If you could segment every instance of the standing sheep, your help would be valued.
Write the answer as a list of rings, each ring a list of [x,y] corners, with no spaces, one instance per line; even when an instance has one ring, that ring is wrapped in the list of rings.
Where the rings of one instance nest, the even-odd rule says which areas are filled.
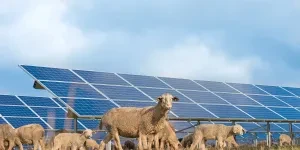
[[[130,107],[113,108],[103,115],[99,128],[102,129],[102,126],[105,126],[108,131],[108,134],[100,144],[100,150],[103,150],[106,144],[113,138],[115,142],[115,145],[118,149],[123,150],[121,145],[119,136],[131,138],[138,138],[138,146],[139,150],[147,149],[147,134],[155,134],[159,131],[164,127],[164,122],[168,116],[168,112],[172,107],[172,101],[178,101],[178,98],[173,96],[169,93],[165,93],[160,96],[157,99],[158,102],[156,106],[151,106],[142,108]]]
[[[44,141],[45,131],[43,127],[39,124],[28,124],[15,129],[16,134],[18,138],[22,144],[27,144],[34,145],[34,150],[37,150],[40,145],[41,147],[42,148],[40,149],[45,150],[45,145]]]
[[[226,139],[230,136],[237,134],[242,135],[245,131],[241,125],[226,126],[222,124],[203,124],[196,127],[195,130],[193,137],[193,142],[190,147],[191,150],[194,150],[197,144],[200,143],[201,143],[201,147],[203,148],[205,140],[217,140],[218,142],[218,148],[222,150],[223,150],[223,144]]]
[[[289,135],[283,134],[282,133],[279,137],[279,142],[280,146],[283,146],[284,143],[287,143],[288,145],[292,145],[292,141]]]
[[[83,147],[86,140],[92,137],[93,131],[89,129],[85,129],[82,134],[76,133],[60,133],[56,136],[55,136],[53,144],[53,149],[56,150],[60,149],[64,150],[68,147],[69,147],[70,145],[72,150],[77,150],[77,148]]]
[[[15,145],[15,139],[17,138],[14,130],[9,124],[0,124],[0,149],[5,149],[5,146],[9,147],[8,148],[8,150],[12,150],[12,149]],[[23,150],[23,147],[21,143],[19,142],[17,142],[17,146],[18,145],[20,150]]]

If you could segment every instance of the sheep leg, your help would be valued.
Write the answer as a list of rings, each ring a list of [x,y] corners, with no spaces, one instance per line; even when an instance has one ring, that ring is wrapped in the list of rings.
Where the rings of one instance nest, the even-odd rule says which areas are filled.
[[[217,137],[218,147],[218,149],[223,150],[224,144],[223,138],[221,137]]]
[[[155,139],[155,136],[153,135],[149,135],[148,137],[148,141],[147,146],[148,144],[148,149],[151,150],[152,148],[153,139]],[[156,145],[155,144],[155,146],[156,146]]]
[[[118,150],[123,150],[122,147],[120,140],[120,139],[119,135],[117,131],[115,131],[114,133],[113,131],[113,136],[116,144],[115,145]]]
[[[19,138],[16,138],[14,142],[15,142],[15,143],[19,148],[19,150],[23,150],[23,146]]]
[[[157,135],[154,137],[155,143],[155,149],[158,150],[159,150],[160,146],[159,148],[160,144],[159,141],[159,137]]]
[[[99,150],[104,150],[105,146],[112,138],[112,137],[111,133],[108,133],[104,139],[104,140],[101,141],[99,145]]]
[[[0,150],[5,150],[4,144],[4,140],[1,136],[0,138]]]
[[[39,144],[37,140],[35,140],[33,141],[34,149],[34,150],[38,150],[38,148]]]
[[[194,133],[193,137],[193,141],[190,147],[190,150],[194,150],[197,144],[201,142],[203,137],[202,138],[202,134],[198,135],[199,134]]]
[[[41,149],[41,150],[45,150],[45,144],[44,139],[40,139],[39,142]]]
[[[10,139],[8,140],[9,144],[8,150],[12,150],[15,145],[14,139]]]

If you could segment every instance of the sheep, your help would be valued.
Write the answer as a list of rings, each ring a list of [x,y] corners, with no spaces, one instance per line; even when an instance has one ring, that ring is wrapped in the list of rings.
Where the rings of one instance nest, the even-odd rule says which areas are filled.
[[[70,146],[72,150],[76,150],[78,148],[83,147],[86,140],[92,137],[93,131],[89,129],[85,129],[82,134],[76,133],[60,133],[56,136],[55,136],[53,144],[53,149],[56,150],[61,149],[65,149]]]
[[[12,150],[12,149],[15,145],[15,139],[17,138],[14,130],[9,124],[0,124],[0,149],[5,149],[5,146],[8,147],[8,150]],[[20,150],[23,150],[23,146],[22,145],[18,140],[17,145],[18,145]]]
[[[124,145],[124,149],[127,150],[135,150],[136,148],[135,147],[135,143],[131,141],[127,140],[128,141],[125,141]]]
[[[131,138],[138,138],[138,146],[139,150],[147,149],[147,134],[154,134],[161,130],[164,126],[164,121],[167,119],[169,110],[172,108],[172,101],[178,101],[178,98],[168,93],[164,93],[156,99],[158,101],[157,105],[142,108],[130,107],[113,108],[106,112],[103,116],[99,126],[100,131],[104,125],[108,131],[108,133],[104,139],[100,144],[100,150],[103,150],[106,144],[113,138],[115,142],[115,145],[117,148],[123,150],[120,142],[120,136]]]
[[[148,149],[151,149],[152,142],[154,137],[155,144],[155,148],[158,149],[164,149],[165,144],[167,144],[167,147],[171,146],[173,149],[177,150],[179,145],[180,147],[181,145],[176,136],[175,129],[173,125],[170,122],[166,121],[164,123],[164,128],[161,130],[156,134],[154,134],[148,135]]]
[[[236,148],[240,147],[239,146],[236,142],[235,137],[234,139],[234,135],[230,135],[230,137],[229,135],[223,144],[223,148],[227,147],[226,146],[230,149],[231,149],[232,145]],[[216,142],[217,144],[217,141]]]
[[[55,131],[53,136],[47,141],[45,146],[47,149],[51,149],[53,146],[53,144],[55,136],[59,134],[60,133],[70,133],[72,132],[65,129],[61,129],[56,131]]]
[[[90,148],[93,150],[100,148],[99,147],[98,143],[94,140],[92,139],[86,139],[86,140],[83,146],[79,148],[81,149],[79,150],[88,150]]]
[[[201,142],[201,147],[204,148],[205,146],[204,144],[205,140],[217,140],[218,142],[218,148],[222,150],[223,150],[223,144],[226,139],[230,136],[236,134],[243,135],[243,134],[246,130],[240,125],[237,124],[232,126],[226,126],[222,124],[202,124],[198,126],[195,129],[193,137],[193,142],[190,147],[191,150],[194,150],[197,144]]]
[[[193,141],[193,133],[189,134],[183,137],[183,138],[181,142],[181,146],[182,144],[183,148],[189,148],[191,145]]]
[[[18,138],[22,144],[33,144],[34,146],[34,150],[37,150],[38,148],[38,146],[40,146],[42,150],[45,150],[45,145],[44,141],[45,131],[43,127],[39,124],[28,124],[15,129],[16,134]]]
[[[281,134],[279,137],[279,145],[282,146],[283,146],[284,142],[285,143],[289,145],[292,145],[292,141],[290,136],[285,134]]]

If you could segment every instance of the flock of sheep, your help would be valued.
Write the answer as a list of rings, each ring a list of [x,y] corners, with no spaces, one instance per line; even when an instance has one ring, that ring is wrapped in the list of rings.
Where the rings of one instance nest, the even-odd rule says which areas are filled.
[[[56,131],[55,135],[45,143],[45,131],[41,125],[37,124],[33,124],[27,125],[14,129],[8,124],[4,124],[0,125],[0,150],[5,149],[11,150],[16,144],[20,150],[24,150],[22,144],[27,144],[34,145],[34,150],[37,150],[39,147],[43,150],[47,149],[60,150],[70,149],[75,150],[79,149],[81,150],[91,148],[93,149],[104,150],[107,143],[113,139],[116,150],[123,150],[120,139],[120,136],[130,138],[138,138],[138,149],[170,149],[174,150],[181,149],[187,149],[194,150],[198,144],[200,145],[200,149],[205,149],[205,142],[208,140],[216,140],[218,149],[223,149],[228,143],[228,147],[232,146],[239,147],[234,138],[235,135],[243,135],[246,131],[242,126],[237,124],[232,126],[228,126],[221,124],[202,124],[195,127],[194,133],[188,134],[180,141],[176,136],[174,127],[167,121],[168,114],[172,107],[172,102],[180,100],[178,98],[168,93],[165,93],[157,98],[157,105],[142,108],[132,107],[127,107],[113,108],[105,113],[102,118],[98,129],[106,128],[108,134],[106,136],[103,141],[102,140],[98,146],[97,142],[91,139],[94,132],[90,129],[85,130],[81,133],[71,133],[65,130]],[[282,136],[283,138],[282,142],[290,142],[286,136]],[[125,143],[125,146],[129,144],[131,143]]]

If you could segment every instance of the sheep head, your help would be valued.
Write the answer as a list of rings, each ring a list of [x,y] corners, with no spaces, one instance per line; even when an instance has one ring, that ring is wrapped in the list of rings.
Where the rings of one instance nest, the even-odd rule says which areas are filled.
[[[177,101],[179,100],[178,98],[174,96],[169,93],[165,93],[163,94],[157,98],[157,100],[162,108],[168,110],[170,110],[172,107],[172,103],[173,101]]]
[[[241,125],[239,125],[237,124],[233,126],[233,133],[236,134],[243,135],[243,134],[245,130]]]
[[[94,132],[90,129],[87,129],[83,131],[82,134],[83,135],[87,138],[91,138],[93,133]]]

